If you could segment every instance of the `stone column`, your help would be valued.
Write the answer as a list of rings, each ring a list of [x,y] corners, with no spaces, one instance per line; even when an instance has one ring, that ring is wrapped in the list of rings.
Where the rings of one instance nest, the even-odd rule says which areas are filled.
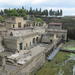
[[[56,39],[56,34],[54,34],[54,39]]]

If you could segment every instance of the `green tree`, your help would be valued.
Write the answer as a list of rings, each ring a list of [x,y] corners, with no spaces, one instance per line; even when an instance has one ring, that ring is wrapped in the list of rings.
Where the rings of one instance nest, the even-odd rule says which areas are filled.
[[[38,14],[38,10],[37,7],[35,11],[36,15],[36,16],[40,15]]]
[[[48,10],[46,8],[45,13],[45,15],[48,16]]]
[[[8,9],[4,9],[4,13],[6,17],[9,13],[9,10]]]
[[[0,13],[1,16],[5,15],[4,14],[3,10],[1,10]]]
[[[17,8],[18,16],[25,17],[27,15],[27,11],[26,10],[22,8],[23,9],[18,9]]]
[[[22,9],[24,9],[24,6],[22,6]]]
[[[42,22],[44,21],[40,18],[36,18],[36,22]]]
[[[52,16],[53,14],[52,9],[49,10],[49,15]]]
[[[11,16],[19,16],[16,10],[17,9],[12,9],[11,12]]]
[[[42,14],[41,7],[39,10],[39,14],[41,17]]]
[[[33,15],[33,11],[31,6],[30,8],[29,13],[29,15]]]
[[[59,10],[55,11],[55,16],[59,16],[60,14]]]
[[[33,15],[36,16],[36,12],[37,11],[33,10]]]
[[[48,10],[46,8],[44,11],[43,9],[42,15],[47,16],[48,16]]]
[[[62,16],[63,13],[61,8],[60,11],[59,15]]]
[[[0,22],[4,20],[4,17],[0,16]]]

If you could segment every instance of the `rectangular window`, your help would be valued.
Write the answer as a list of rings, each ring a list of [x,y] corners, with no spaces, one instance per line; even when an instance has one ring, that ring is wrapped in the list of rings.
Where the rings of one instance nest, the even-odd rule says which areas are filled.
[[[13,28],[15,28],[15,25],[13,23]]]
[[[23,44],[24,43],[20,43],[19,46],[20,50],[22,50]]]
[[[21,22],[18,23],[18,28],[21,28]]]
[[[24,24],[24,29],[26,26],[26,24]]]

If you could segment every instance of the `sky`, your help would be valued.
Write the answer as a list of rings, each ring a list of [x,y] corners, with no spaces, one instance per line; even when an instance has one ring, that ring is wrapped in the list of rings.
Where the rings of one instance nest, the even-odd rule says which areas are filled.
[[[23,6],[27,9],[29,9],[31,7],[35,9],[36,8],[42,8],[42,11],[44,9],[48,9],[48,10],[52,8],[53,10],[62,9],[63,11],[63,16],[67,16],[70,15],[68,16],[74,15],[75,17],[75,0],[0,0],[0,11],[1,9],[12,8],[21,8]]]

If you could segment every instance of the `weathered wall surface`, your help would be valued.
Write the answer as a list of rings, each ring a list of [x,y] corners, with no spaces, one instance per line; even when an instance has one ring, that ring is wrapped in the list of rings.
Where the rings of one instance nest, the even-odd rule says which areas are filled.
[[[17,43],[16,45],[17,41],[13,39],[11,39],[7,38],[9,39],[4,39],[4,46],[8,49],[12,50],[16,50],[17,48]]]
[[[42,66],[43,66],[43,65],[45,62],[45,56],[44,52],[41,53],[36,56],[32,58],[34,59],[30,59],[32,60],[30,61],[26,64],[19,67],[14,71],[10,72],[9,75],[33,75],[37,70],[38,69]]]
[[[20,50],[20,43],[22,43],[22,50],[25,50],[26,48],[30,48],[30,47],[35,45],[33,44],[38,44],[37,43],[37,37],[39,42],[41,36],[37,35],[39,34],[34,34],[34,32],[31,36],[31,33],[29,36],[17,37],[8,37],[4,39],[4,43],[5,47],[11,50]],[[35,41],[34,39],[35,43],[33,41],[34,37],[35,39]]]

